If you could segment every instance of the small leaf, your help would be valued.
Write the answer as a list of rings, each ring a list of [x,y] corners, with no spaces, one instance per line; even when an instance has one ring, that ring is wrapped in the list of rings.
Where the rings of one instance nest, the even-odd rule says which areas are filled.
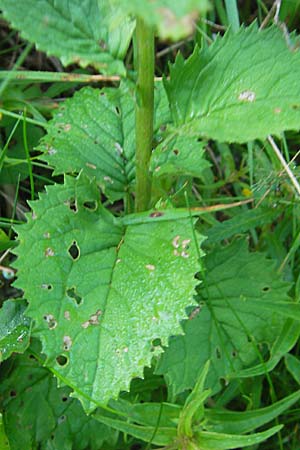
[[[273,404],[264,408],[254,410],[250,410],[242,412],[235,412],[222,409],[223,410],[211,409],[206,409],[205,413],[206,423],[206,429],[216,432],[227,433],[244,433],[251,432],[274,419],[288,409],[300,399],[300,390],[292,394]]]
[[[274,263],[259,253],[249,253],[245,240],[239,240],[224,248],[218,248],[207,255],[205,263],[206,271],[206,278],[200,289],[200,305],[190,313],[190,320],[184,323],[185,335],[172,338],[170,346],[162,356],[157,372],[166,376],[167,380],[175,395],[193,386],[206,361],[211,359],[211,366],[207,379],[207,386],[215,392],[220,389],[220,379],[227,379],[243,368],[262,362],[259,358],[263,358],[262,345],[270,347],[285,327],[285,322],[275,309],[279,303],[281,310],[287,302],[286,308],[287,314],[291,305],[299,306],[288,301],[289,284],[280,280],[274,269]]]
[[[26,308],[26,305],[24,301],[12,300],[6,300],[3,304],[0,310],[0,362],[1,362],[10,357],[13,352],[22,353],[25,351],[29,344],[30,334],[30,319],[24,316],[24,312]]]
[[[12,369],[7,377],[1,381],[0,392],[1,408],[4,408],[4,420],[7,436],[12,450],[31,450],[34,442],[35,448],[77,450],[84,450],[88,448],[92,450],[100,450],[104,443],[112,445],[116,443],[118,433],[112,429],[101,424],[85,414],[78,400],[70,398],[70,389],[66,387],[57,389],[56,380],[48,370],[38,365],[33,353],[29,352],[16,358]]]
[[[149,214],[149,222],[125,226],[104,209],[100,202],[97,185],[82,174],[78,179],[67,178],[64,186],[56,185],[47,189],[48,193],[41,196],[41,201],[33,202],[33,215],[24,226],[18,227],[20,245],[16,251],[19,257],[17,263],[19,277],[17,283],[24,291],[29,303],[28,315],[34,319],[36,328],[35,334],[41,338],[48,365],[68,384],[74,388],[76,396],[82,401],[86,410],[92,411],[97,405],[107,403],[111,397],[117,397],[120,390],[128,390],[131,378],[143,376],[143,368],[150,365],[153,356],[162,352],[162,346],[168,345],[168,336],[183,333],[179,322],[186,317],[185,307],[194,303],[193,296],[197,281],[194,276],[199,269],[197,251],[191,222],[188,218],[175,221],[155,221],[155,217]]]
[[[244,142],[258,138],[263,140],[270,134],[278,135],[285,130],[298,130],[300,126],[300,87],[298,82],[300,75],[300,54],[289,47],[280,29],[274,26],[258,32],[256,24],[246,28],[241,28],[235,35],[229,31],[224,37],[218,37],[210,47],[196,48],[192,56],[185,61],[180,54],[177,58],[175,64],[171,67],[170,80],[165,82],[173,118],[179,133],[231,142]]]
[[[134,26],[123,14],[120,18],[120,10],[111,8],[108,0],[78,0],[53,2],[52,0],[39,0],[38,6],[36,0],[24,0],[20,2],[16,0],[0,0],[0,7],[3,11],[5,18],[11,22],[12,26],[20,30],[24,38],[36,43],[39,49],[60,58],[64,65],[78,63],[84,67],[90,64],[107,73],[114,73],[125,74],[125,68],[121,60],[125,55],[130,41]]]
[[[279,432],[283,425],[272,427],[272,428],[266,431],[245,436],[237,435],[233,435],[217,433],[209,432],[200,432],[196,433],[195,440],[196,444],[200,445],[201,450],[222,450],[237,449],[244,448],[251,445],[257,444],[264,441],[275,434]],[[199,447],[191,447],[191,449],[196,449]]]

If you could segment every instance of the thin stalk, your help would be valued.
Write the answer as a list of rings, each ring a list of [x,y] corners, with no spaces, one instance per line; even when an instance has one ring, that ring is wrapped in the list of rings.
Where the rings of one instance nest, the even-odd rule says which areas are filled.
[[[151,178],[149,170],[150,157],[152,149],[153,133],[154,101],[154,33],[152,28],[148,27],[142,19],[137,19],[136,34],[136,67],[138,75],[137,83],[136,104],[136,190],[135,209],[137,213],[149,209],[151,194]]]
[[[236,33],[239,29],[240,26],[237,2],[236,0],[225,0],[225,4],[228,20],[229,23],[233,32]]]

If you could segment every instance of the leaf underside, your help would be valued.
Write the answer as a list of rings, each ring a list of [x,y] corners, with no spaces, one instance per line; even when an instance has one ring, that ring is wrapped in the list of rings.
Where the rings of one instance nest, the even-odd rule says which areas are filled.
[[[18,228],[20,244],[16,251],[19,257],[16,264],[19,276],[16,284],[22,287],[29,302],[27,314],[35,320],[35,333],[43,342],[43,351],[47,356],[46,364],[54,369],[60,378],[74,389],[74,393],[83,403],[86,410],[91,411],[98,403],[105,404],[111,398],[118,396],[120,390],[128,390],[131,378],[143,376],[143,368],[150,365],[152,357],[162,352],[161,345],[166,346],[170,335],[181,334],[182,330],[179,322],[186,317],[185,307],[194,303],[193,296],[196,280],[193,275],[199,270],[196,245],[193,239],[192,224],[188,218],[176,221],[154,222],[123,226],[99,204],[99,193],[96,185],[83,175],[77,179],[66,177],[66,185],[50,187],[40,200],[32,203],[33,213],[27,224]]]
[[[67,1],[45,0],[24,0],[20,1],[0,0],[0,7],[3,11],[5,18],[11,22],[12,26],[20,30],[23,36],[30,41],[35,43],[39,49],[60,58],[64,64],[77,63],[84,67],[90,64],[107,73],[116,73],[125,74],[125,68],[121,60],[126,54],[133,30],[134,24],[127,18],[121,15],[118,9],[112,9],[107,0],[77,0]]]
[[[185,336],[173,337],[167,350],[162,356],[157,372],[165,375],[173,393],[177,394],[193,386],[206,361],[210,358],[211,364],[207,380],[208,386],[213,392],[217,392],[221,387],[220,379],[228,379],[236,371],[262,361],[267,346],[270,348],[282,331],[285,323],[282,317],[271,308],[267,310],[263,307],[263,303],[275,304],[291,300],[287,295],[289,284],[280,280],[274,269],[274,264],[261,253],[248,253],[246,241],[240,240],[224,248],[215,250],[206,257],[206,281],[201,286],[199,293],[200,306],[190,314],[190,319],[183,324]]]
[[[258,31],[256,24],[246,28],[242,28],[236,33],[227,32],[224,37],[218,37],[210,47],[201,49],[196,48],[192,56],[185,61],[180,54],[177,58],[175,64],[171,66],[170,80],[164,80],[169,99],[173,117],[179,133],[205,137],[227,142],[246,142],[257,138],[264,139],[270,134],[278,135],[285,130],[298,130],[300,126],[300,53],[289,44],[280,29],[274,26],[265,30]]]

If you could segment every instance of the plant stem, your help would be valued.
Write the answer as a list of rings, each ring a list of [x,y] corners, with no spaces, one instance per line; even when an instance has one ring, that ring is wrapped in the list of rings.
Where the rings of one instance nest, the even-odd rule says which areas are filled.
[[[136,97],[136,188],[135,211],[139,212],[147,210],[149,207],[151,195],[151,178],[149,170],[149,165],[152,148],[153,134],[154,100],[154,32],[152,28],[148,27],[142,19],[137,19],[136,34],[136,67],[138,75]]]

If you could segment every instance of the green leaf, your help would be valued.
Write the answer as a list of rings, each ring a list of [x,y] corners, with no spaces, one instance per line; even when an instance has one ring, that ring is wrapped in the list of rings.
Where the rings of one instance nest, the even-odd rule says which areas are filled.
[[[2,414],[0,414],[0,449],[3,450],[10,450],[10,446],[5,432],[3,423],[2,418]]]
[[[298,82],[300,75],[300,54],[289,47],[280,29],[276,27],[258,31],[256,24],[248,28],[242,28],[235,34],[229,32],[223,37],[218,37],[210,47],[196,48],[192,56],[185,61],[180,54],[177,58],[175,64],[171,67],[170,80],[164,80],[174,121],[179,134],[198,136],[232,142],[244,142],[258,138],[264,139],[270,134],[278,135],[285,130],[298,130],[300,126],[300,87]]]
[[[30,450],[34,448],[49,449],[84,450],[88,448],[92,450],[101,450],[104,443],[115,445],[117,438],[117,432],[101,424],[85,414],[78,400],[70,398],[70,391],[69,387],[57,388],[56,380],[48,370],[39,366],[32,353],[28,351],[25,355],[19,356],[15,361],[12,369],[7,377],[1,381],[0,392],[1,406],[5,409],[4,416],[5,429],[11,446],[11,450]]]
[[[143,377],[143,367],[150,365],[153,356],[162,352],[161,345],[166,346],[170,335],[183,333],[179,322],[186,317],[185,307],[194,303],[193,297],[196,280],[193,275],[199,270],[197,250],[190,218],[175,221],[155,221],[155,214],[149,214],[150,222],[125,226],[104,209],[100,202],[97,185],[83,175],[77,179],[66,177],[66,185],[49,187],[46,194],[41,194],[41,201],[32,203],[33,215],[24,226],[18,227],[20,245],[16,251],[19,257],[17,263],[19,278],[16,285],[22,287],[29,302],[28,316],[34,318],[36,334],[43,342],[43,351],[47,356],[47,363],[65,383],[73,387],[76,396],[83,402],[85,409],[90,411],[98,405],[107,403],[110,398],[117,397],[120,390],[128,390],[130,381],[134,377]]]
[[[96,411],[93,417],[100,422],[106,425],[116,429],[124,433],[129,434],[137,438],[147,442],[151,442],[155,445],[167,445],[176,439],[176,428],[170,427],[142,426],[130,423],[124,420],[115,419],[110,417],[105,416]]]
[[[90,64],[107,73],[116,73],[125,74],[125,68],[121,60],[125,55],[133,32],[134,24],[116,8],[111,8],[108,0],[74,0],[70,2],[63,0],[56,2],[52,0],[38,0],[38,5],[36,0],[24,0],[20,2],[16,0],[0,0],[0,6],[6,19],[11,22],[12,26],[20,30],[24,38],[35,43],[39,49],[60,58],[64,65],[77,63],[84,67]]]
[[[206,426],[207,429],[215,432],[228,433],[246,433],[254,430],[269,422],[277,417],[292,406],[295,403],[300,399],[300,391],[298,391],[267,407],[259,409],[245,411],[243,412],[235,412],[226,410],[208,409],[205,410]]]
[[[122,198],[130,182],[127,177],[127,156],[124,152],[124,137],[122,126],[121,112],[118,108],[118,101],[112,101],[102,90],[87,88],[81,89],[73,98],[66,100],[64,104],[49,123],[48,132],[39,147],[44,153],[41,159],[46,160],[50,165],[55,167],[55,174],[79,172],[83,169],[90,177],[94,177],[104,193],[113,200]],[[133,126],[134,128],[134,120],[132,116]]]
[[[293,355],[288,353],[288,354],[285,355],[285,364],[287,369],[293,377],[298,384],[300,384],[300,362],[298,358],[297,358]]]
[[[266,258],[264,254],[248,252],[246,241],[238,240],[226,247],[218,248],[207,255],[205,264],[206,272],[206,278],[199,291],[200,305],[190,315],[190,320],[184,323],[185,336],[170,339],[170,346],[162,356],[157,372],[165,375],[172,391],[176,394],[193,387],[206,361],[211,359],[211,365],[207,380],[207,386],[215,392],[220,389],[220,379],[227,379],[243,368],[248,367],[260,361],[261,346],[271,346],[285,326],[285,322],[275,309],[278,302],[282,307],[286,301],[288,311],[291,304],[287,295],[289,284],[280,280],[274,269],[274,263]],[[266,302],[269,307],[263,307]]]
[[[133,189],[135,174],[135,96],[125,86],[119,89],[108,89],[102,90],[85,87],[75,94],[73,98],[66,100],[63,105],[48,124],[48,133],[42,141],[39,148],[44,154],[40,157],[55,168],[55,174],[79,172],[83,170],[92,178],[94,177],[104,193],[113,201],[124,197],[125,193]],[[161,125],[170,120],[166,94],[161,82],[155,88],[155,102],[157,106],[155,121],[155,129],[158,130]]]
[[[254,208],[246,211],[240,212],[232,218],[222,222],[219,222],[215,225],[206,231],[207,238],[210,243],[216,243],[240,233],[243,233],[255,227],[259,227],[272,222],[279,214],[276,209]]]
[[[0,310],[0,362],[1,362],[10,357],[13,352],[22,353],[25,351],[29,344],[30,334],[30,320],[24,314],[26,307],[25,301],[13,300],[6,300],[3,304]]]
[[[156,177],[167,175],[188,175],[196,177],[200,177],[202,172],[210,166],[209,162],[205,160],[204,153],[204,142],[198,142],[195,138],[179,136],[175,136],[172,140],[167,139],[157,146],[153,152],[151,158],[150,168]]]
[[[234,378],[239,378],[252,377],[262,375],[274,369],[274,368],[285,354],[291,350],[297,342],[299,337],[300,331],[298,322],[292,319],[285,320],[285,322],[281,331],[276,338],[271,348],[270,355],[269,359],[253,367],[235,372],[232,376]],[[286,302],[288,310],[292,305],[288,302]],[[276,313],[276,305],[273,305],[273,309]],[[291,314],[295,314],[295,311],[291,311]]]
[[[148,26],[152,26],[157,28],[157,32],[160,38],[167,39],[178,40],[191,34],[195,31],[195,26],[199,13],[205,13],[209,6],[208,0],[176,0],[176,2],[169,0],[155,0],[150,2],[147,0],[132,0],[129,2],[126,0],[111,0],[112,5],[121,5],[125,12],[132,15],[141,17],[146,22]]]
[[[272,427],[272,428],[266,431],[245,436],[224,434],[219,433],[207,432],[198,432],[195,438],[196,444],[201,445],[201,450],[221,450],[245,448],[247,446],[257,444],[264,441],[273,435],[279,432],[283,425]],[[189,448],[196,450],[200,447],[195,446]]]
[[[209,360],[205,365],[192,391],[189,395],[186,400],[183,408],[180,415],[178,426],[178,435],[184,437],[184,436],[193,437],[193,425],[197,425],[203,419],[204,413],[204,404],[205,400],[209,397],[211,391],[203,389],[204,387],[209,368]]]

